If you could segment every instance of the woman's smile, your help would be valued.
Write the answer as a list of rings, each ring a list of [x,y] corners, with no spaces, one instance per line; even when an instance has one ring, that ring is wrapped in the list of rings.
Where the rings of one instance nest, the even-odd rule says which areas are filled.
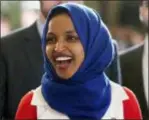
[[[65,72],[66,70],[70,70],[68,68],[73,64],[73,60],[74,60],[72,56],[70,55],[66,55],[68,54],[54,52],[52,58],[53,56],[53,60],[55,69],[60,70],[58,71]]]

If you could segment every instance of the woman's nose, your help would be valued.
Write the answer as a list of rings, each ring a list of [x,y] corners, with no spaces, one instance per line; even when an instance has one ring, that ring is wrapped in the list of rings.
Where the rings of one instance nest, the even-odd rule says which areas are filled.
[[[63,41],[59,41],[56,43],[55,50],[56,52],[60,52],[64,50],[65,48],[65,42]]]

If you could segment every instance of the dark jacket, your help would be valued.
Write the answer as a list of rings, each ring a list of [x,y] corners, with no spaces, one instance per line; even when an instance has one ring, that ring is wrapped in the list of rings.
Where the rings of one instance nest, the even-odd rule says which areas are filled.
[[[0,116],[6,118],[14,118],[17,107],[19,102],[21,98],[24,94],[32,89],[33,89],[40,85],[41,77],[43,73],[43,61],[41,47],[41,40],[39,35],[38,32],[36,23],[35,23],[29,27],[24,29],[18,30],[9,35],[6,36],[1,39],[1,54],[0,63],[2,71],[1,73],[0,71]],[[118,59],[116,56],[115,60],[108,70],[108,74],[110,78],[117,82],[120,75],[119,71],[119,64]],[[115,44],[115,48],[117,49],[116,46]]]
[[[134,47],[131,48],[121,53],[120,54],[120,61],[122,77],[122,85],[126,86],[132,90],[135,94],[138,99],[142,112],[143,116],[145,120],[148,118],[149,118],[149,109],[147,107],[147,103],[145,97],[143,81],[142,67],[142,63],[143,53],[144,44],[141,44],[141,45]]]

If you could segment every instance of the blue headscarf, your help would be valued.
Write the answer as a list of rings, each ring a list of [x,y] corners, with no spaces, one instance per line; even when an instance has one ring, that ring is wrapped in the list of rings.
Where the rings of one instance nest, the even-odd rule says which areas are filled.
[[[92,9],[86,6],[73,3],[64,3],[66,4],[61,4],[55,7],[50,11],[48,16],[46,22],[43,34],[42,44],[44,59],[44,65],[45,73],[42,78],[42,93],[46,101],[49,105],[51,107],[57,111],[61,112],[61,113],[65,114],[72,119],[86,119],[97,120],[101,119],[107,110],[110,104],[111,100],[111,87],[109,83],[109,79],[104,73],[104,71],[112,61],[114,54],[114,49],[111,36],[107,28],[101,19],[98,13]],[[56,73],[48,59],[46,55],[45,49],[46,45],[46,36],[48,28],[48,24],[51,18],[53,13],[58,10],[65,10],[70,16],[77,33],[83,46],[85,54],[85,58],[79,69],[77,71],[69,80],[63,80],[56,75]]]

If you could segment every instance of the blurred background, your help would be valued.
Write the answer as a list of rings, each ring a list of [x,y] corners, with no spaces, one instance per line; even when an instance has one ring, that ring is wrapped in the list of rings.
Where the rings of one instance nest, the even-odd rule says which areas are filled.
[[[119,0],[113,1],[115,0],[109,1],[104,0],[100,1],[84,1],[84,4],[93,8],[97,10],[100,14],[103,20],[107,25],[112,34],[113,38],[117,40],[119,47],[119,51],[121,51],[125,49],[138,44],[144,40],[144,33],[145,31],[139,19],[139,6],[140,2],[137,0],[129,1]],[[15,30],[21,28],[26,27],[32,24],[38,17],[38,13],[40,8],[39,3],[39,1],[1,1],[1,18],[0,22],[1,26],[1,37],[6,35]]]

